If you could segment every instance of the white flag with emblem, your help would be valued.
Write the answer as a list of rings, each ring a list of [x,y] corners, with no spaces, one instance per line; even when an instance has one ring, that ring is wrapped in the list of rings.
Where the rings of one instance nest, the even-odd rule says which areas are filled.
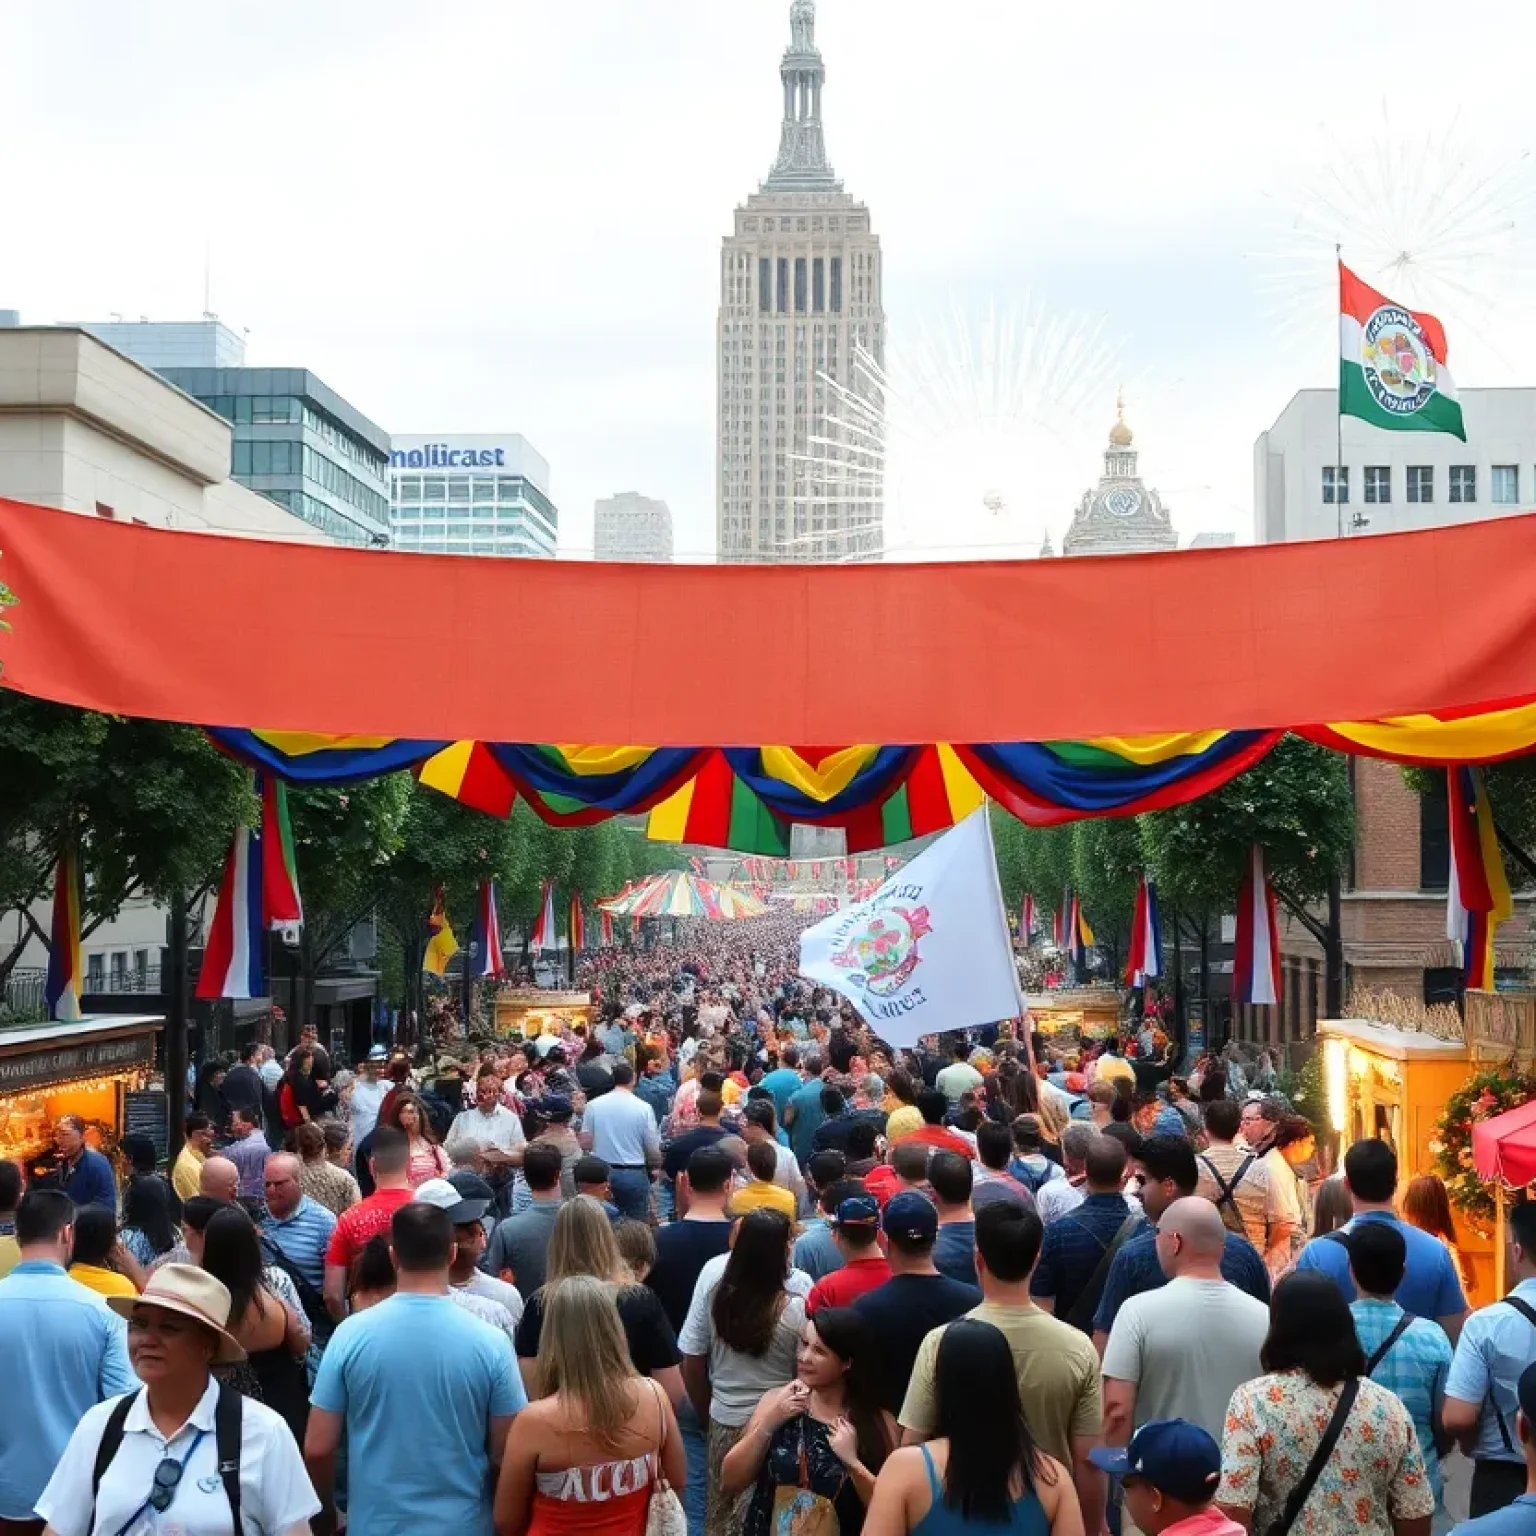
[[[846,996],[878,1035],[893,1046],[910,1046],[923,1036],[984,1025],[1020,1016],[1023,1010],[1007,912],[1002,900],[986,807],[966,818],[886,881],[866,900],[844,909],[803,932],[799,973]]]

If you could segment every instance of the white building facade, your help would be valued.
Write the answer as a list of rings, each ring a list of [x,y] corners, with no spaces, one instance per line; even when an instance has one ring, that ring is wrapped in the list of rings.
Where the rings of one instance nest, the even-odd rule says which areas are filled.
[[[671,563],[674,551],[672,515],[667,503],[631,491],[596,501],[594,511],[594,544],[596,560],[641,563]]]
[[[785,106],[779,155],[765,183],[735,213],[734,232],[724,240],[717,336],[717,550],[722,562],[877,559],[883,550],[882,443],[876,407],[866,420],[858,401],[876,401],[885,352],[881,249],[866,207],[844,191],[827,159],[821,112],[825,68],[814,36],[815,0],[796,0],[791,10],[791,42],[780,67]],[[858,417],[857,431],[830,425],[829,418]],[[864,354],[876,367],[859,366]]]
[[[1444,433],[1387,431],[1348,416],[1342,423],[1342,461],[1340,455],[1336,390],[1300,390],[1254,446],[1254,539],[1262,544],[1404,531],[1514,514],[1536,508],[1536,388],[1461,389],[1466,442]],[[1336,471],[1341,468],[1340,497],[1335,498]]]
[[[558,539],[558,512],[550,496],[549,463],[519,434],[429,435],[393,434],[390,459],[392,544],[401,551],[517,558],[555,558]]]

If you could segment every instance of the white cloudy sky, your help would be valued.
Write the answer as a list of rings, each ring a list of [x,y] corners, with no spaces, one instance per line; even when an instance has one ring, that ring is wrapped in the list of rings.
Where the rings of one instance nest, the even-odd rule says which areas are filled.
[[[680,552],[706,554],[714,544],[714,335],[719,241],[776,152],[788,0],[262,0],[10,0],[1,15],[0,301],[33,322],[121,314],[186,319],[202,309],[205,247],[212,252],[213,308],[249,336],[250,363],[308,366],[388,430],[521,431],[551,460],[566,549],[589,547],[593,498],[634,488],[672,503]],[[1536,9],[1526,0],[1256,6],[1221,0],[1085,0],[1053,6],[1009,0],[821,0],[818,34],[830,71],[825,103],[831,156],[850,191],[868,202],[884,245],[887,307],[897,351],[980,349],[984,314],[1035,308],[1049,336],[1099,326],[1099,360],[1084,377],[1030,376],[1027,420],[966,423],[905,435],[907,540],[915,549],[999,536],[941,501],[980,499],[974,481],[1000,477],[1010,541],[1062,533],[1078,490],[1091,480],[1122,376],[1148,477],[1163,489],[1182,532],[1251,526],[1251,442],[1297,387],[1331,380],[1331,242],[1338,231],[1356,248],[1387,239],[1388,197],[1363,198],[1352,230],[1315,211],[1330,160],[1351,175],[1385,156],[1388,194],[1406,204],[1407,241],[1434,244],[1426,273],[1404,298],[1440,309],[1461,384],[1530,383],[1531,287],[1517,247],[1533,209],[1529,89]],[[1461,212],[1454,205],[1489,172],[1507,172]]]

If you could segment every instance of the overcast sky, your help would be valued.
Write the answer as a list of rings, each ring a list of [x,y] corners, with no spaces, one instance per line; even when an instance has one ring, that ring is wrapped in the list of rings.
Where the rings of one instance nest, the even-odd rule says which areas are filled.
[[[1,15],[0,304],[35,322],[108,316],[191,319],[203,308],[205,248],[212,254],[212,308],[248,339],[251,365],[307,366],[388,431],[523,432],[551,462],[564,551],[590,547],[593,498],[630,488],[671,502],[680,554],[714,549],[714,348],[720,240],[775,156],[789,0],[262,0],[9,0]],[[1536,13],[1529,0],[1259,6],[1200,0],[1049,5],[1011,0],[820,0],[817,35],[829,70],[824,105],[830,155],[848,190],[869,204],[882,244],[895,367],[942,355],[950,376],[927,369],[914,392],[945,397],[944,428],[921,397],[901,452],[903,538],[912,549],[1062,535],[1079,491],[1092,482],[1122,377],[1147,479],[1162,489],[1181,532],[1251,529],[1251,444],[1298,387],[1330,383],[1337,360],[1330,267],[1335,233],[1363,248],[1403,201],[1409,241],[1435,246],[1411,301],[1439,308],[1459,384],[1536,383],[1526,223],[1532,216],[1530,69]],[[1086,361],[1035,368],[1017,420],[965,422],[965,355],[984,351],[985,317],[1031,306],[1047,340]],[[1385,193],[1357,198],[1353,229],[1318,211],[1332,169],[1365,178],[1380,159]],[[1001,477],[1006,533],[974,517],[978,475]]]

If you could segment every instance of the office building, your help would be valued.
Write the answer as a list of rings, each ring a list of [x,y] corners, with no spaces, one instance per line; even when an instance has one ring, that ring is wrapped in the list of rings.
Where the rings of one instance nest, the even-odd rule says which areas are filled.
[[[159,371],[174,368],[239,368],[245,365],[245,340],[212,315],[204,315],[201,320],[188,322],[150,322],[146,317],[131,323],[116,317],[107,322],[60,322],[67,326],[77,326],[144,366]]]
[[[234,429],[232,478],[276,501],[336,542],[383,547],[389,543],[389,435],[307,370],[280,368],[166,368],[158,370],[162,376],[224,418]]]
[[[595,559],[602,561],[669,563],[673,557],[673,537],[672,516],[667,503],[643,496],[635,492],[625,492],[596,502],[594,520]]]
[[[547,559],[555,557],[558,539],[558,512],[550,496],[550,465],[521,435],[505,433],[484,435],[396,434],[390,456],[391,512],[394,546],[402,551]]]
[[[722,562],[877,559],[883,550],[882,438],[877,383],[859,359],[866,353],[883,372],[885,349],[881,249],[867,207],[845,192],[827,157],[822,118],[823,60],[815,42],[815,0],[793,0],[790,44],[780,65],[784,110],[779,155],[764,183],[735,213],[734,231],[723,243],[718,331],[717,468],[717,550]]]
[[[1254,541],[1270,543],[1397,532],[1512,514],[1536,508],[1536,387],[1460,390],[1467,442],[1443,433],[1385,431],[1350,416],[1343,420],[1341,462],[1336,390],[1304,389],[1294,396],[1271,427],[1259,435],[1254,448]]]
[[[1156,490],[1146,486],[1139,472],[1137,451],[1133,445],[1133,433],[1125,421],[1123,404],[1120,400],[1104,456],[1104,471],[1095,488],[1083,494],[1063,541],[1064,556],[1158,552],[1177,549],[1177,535]],[[1041,557],[1049,556],[1048,549],[1042,548]]]

